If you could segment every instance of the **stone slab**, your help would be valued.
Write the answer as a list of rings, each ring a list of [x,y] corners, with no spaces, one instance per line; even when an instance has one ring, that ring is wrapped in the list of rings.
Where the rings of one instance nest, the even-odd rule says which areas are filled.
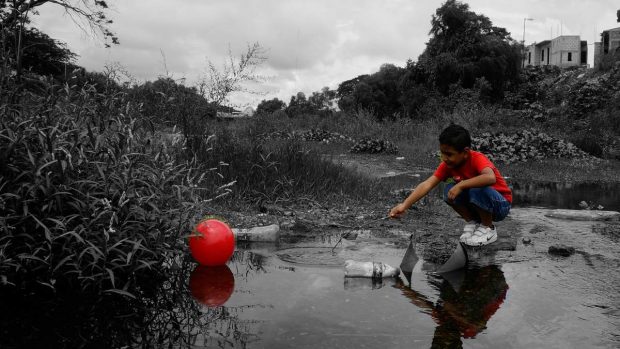
[[[560,209],[551,210],[544,215],[547,217],[552,218],[569,220],[588,221],[615,221],[620,220],[620,212],[614,211],[590,210],[580,210]]]

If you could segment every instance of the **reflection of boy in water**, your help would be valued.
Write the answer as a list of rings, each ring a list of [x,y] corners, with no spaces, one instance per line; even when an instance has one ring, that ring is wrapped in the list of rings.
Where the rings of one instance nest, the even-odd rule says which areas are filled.
[[[435,305],[423,295],[402,284],[397,285],[402,291],[404,295],[415,305],[428,310],[437,324],[431,348],[462,348],[461,337],[468,338],[473,338],[486,327],[488,321],[504,301],[509,287],[506,282],[503,273],[497,266],[493,265],[464,271],[465,275],[461,286],[456,290],[445,278],[439,287],[440,293],[439,299]]]

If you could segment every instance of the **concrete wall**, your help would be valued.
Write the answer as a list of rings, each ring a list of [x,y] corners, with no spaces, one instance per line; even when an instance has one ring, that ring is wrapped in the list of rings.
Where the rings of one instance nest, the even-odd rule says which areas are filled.
[[[530,45],[528,48],[527,58],[526,56],[526,65],[534,65],[534,66],[551,64],[551,54],[552,52],[550,42],[546,41],[544,42]],[[532,58],[529,61],[528,58]]]
[[[560,36],[551,40],[547,40],[539,43],[528,46],[525,53],[525,65],[553,65],[561,67],[566,67],[575,66],[583,64],[587,64],[587,44],[583,45],[579,36]],[[581,57],[582,49],[586,53],[586,61],[582,61]]]
[[[594,67],[598,67],[599,64],[601,59],[602,49],[602,43],[600,42],[595,42],[594,45],[594,59],[593,63]]]
[[[566,67],[580,65],[581,40],[579,36],[560,36],[551,40],[551,55],[549,64],[561,67]]]
[[[605,38],[606,36],[606,40],[595,44],[594,59],[594,64],[595,68],[601,61],[602,57],[606,55],[614,52],[620,48],[620,27],[618,28],[610,29],[602,32],[602,37]]]
[[[607,52],[613,52],[619,48],[620,46],[620,28],[617,28],[609,30],[609,51]]]

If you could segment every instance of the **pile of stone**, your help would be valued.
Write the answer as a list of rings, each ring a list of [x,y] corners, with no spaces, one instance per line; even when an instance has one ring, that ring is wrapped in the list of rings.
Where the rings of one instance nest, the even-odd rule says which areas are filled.
[[[377,139],[362,139],[352,146],[350,150],[351,153],[366,153],[375,154],[379,153],[394,154],[398,154],[398,147],[389,141]]]
[[[287,132],[285,131],[277,131],[263,135],[262,139],[266,140],[271,139],[298,139],[304,141],[308,141],[328,143],[333,142],[351,142],[354,140],[352,138],[341,134],[336,132],[332,132],[320,129],[310,129],[310,130]]]
[[[311,129],[306,131],[294,132],[295,136],[305,141],[325,142],[326,143],[338,141],[351,141],[353,140],[349,137],[336,132],[332,132],[324,130],[318,129]]]
[[[524,130],[511,134],[497,133],[499,134],[483,133],[482,135],[472,137],[472,148],[485,154],[493,161],[498,161],[506,163],[511,163],[525,161],[532,159],[555,158],[589,158],[590,156],[570,142],[560,139],[555,138],[545,133],[531,130]]]

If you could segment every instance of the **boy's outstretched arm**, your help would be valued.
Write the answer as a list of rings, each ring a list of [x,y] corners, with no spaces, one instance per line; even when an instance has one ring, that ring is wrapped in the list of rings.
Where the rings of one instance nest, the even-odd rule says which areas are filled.
[[[408,209],[414,204],[426,195],[435,187],[440,183],[440,179],[432,175],[417,186],[407,198],[401,203],[392,208],[389,214],[390,218],[397,218],[402,216],[405,212]]]

